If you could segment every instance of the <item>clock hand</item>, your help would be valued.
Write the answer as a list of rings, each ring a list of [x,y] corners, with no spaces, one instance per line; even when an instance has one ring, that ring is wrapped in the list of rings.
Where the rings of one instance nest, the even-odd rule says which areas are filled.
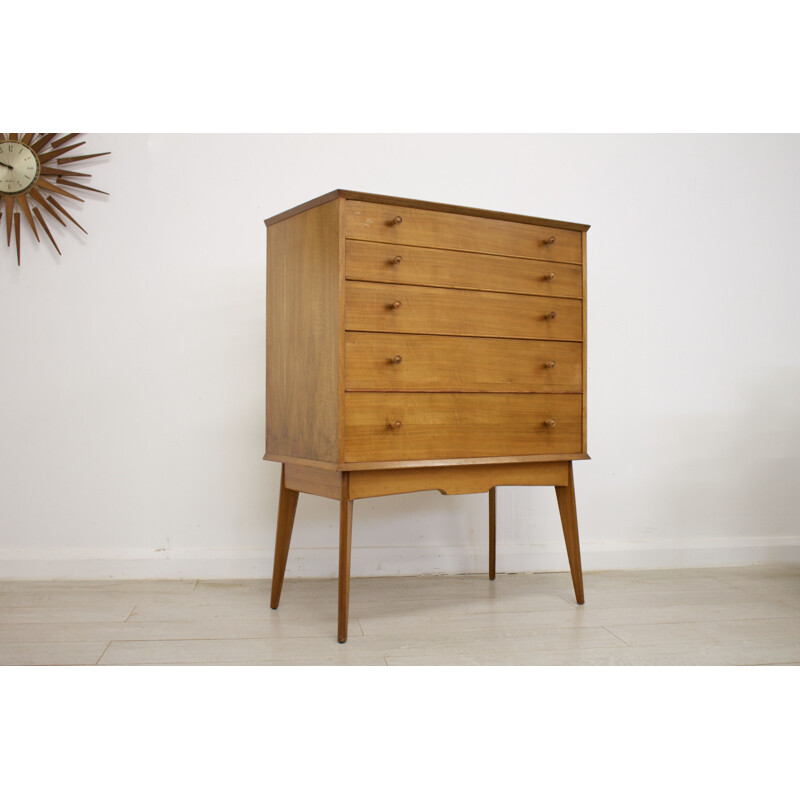
[[[14,169],[13,168],[11,165],[7,164],[4,162],[0,161],[0,165],[4,166],[10,169]]]

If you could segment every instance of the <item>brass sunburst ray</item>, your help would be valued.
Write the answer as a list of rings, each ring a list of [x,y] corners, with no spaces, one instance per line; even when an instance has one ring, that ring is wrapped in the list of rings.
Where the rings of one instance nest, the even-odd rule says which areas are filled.
[[[79,142],[79,143],[56,149],[40,154],[39,159],[42,164],[52,160],[85,144],[85,142]]]
[[[59,177],[61,176],[74,177],[91,177],[91,174],[87,173],[81,173],[70,170],[66,170],[48,166],[43,166],[41,169],[41,173],[47,175]]]
[[[59,158],[57,162],[60,165],[96,158],[101,156],[110,155],[110,152],[105,152],[93,154],[85,155],[63,158]]]
[[[7,243],[10,248],[11,236],[13,224],[13,218],[15,202],[15,198],[6,196],[5,201],[6,224],[7,230]]]
[[[41,188],[70,198],[80,202],[85,202],[84,199],[79,197],[40,177],[36,185]]]
[[[42,216],[40,211],[38,207],[33,209],[35,215],[39,222],[42,226],[45,232],[58,253],[61,255],[61,252],[46,223]]]
[[[0,196],[4,200],[2,207],[6,217],[6,232],[7,244],[11,248],[12,234],[16,244],[18,264],[21,260],[21,229],[24,222],[39,242],[43,240],[39,233],[40,227],[60,255],[61,251],[45,218],[47,214],[66,228],[68,220],[86,234],[86,229],[76,220],[62,203],[66,200],[84,203],[84,198],[78,193],[87,192],[105,195],[109,193],[82,182],[92,178],[92,174],[62,167],[77,162],[83,162],[110,155],[110,151],[80,155],[71,153],[87,143],[83,141],[73,141],[84,135],[77,133],[60,134],[52,133],[0,133],[0,163],[5,169],[0,168]]]
[[[65,144],[80,135],[79,133],[70,133],[52,142],[51,147],[53,148],[57,148]]]
[[[14,212],[14,219],[15,235],[17,255],[17,261],[18,267],[21,263],[21,252],[20,229],[20,212]]]
[[[59,216],[50,205],[45,197],[36,189],[31,191],[31,195],[35,201],[65,228],[66,224]]]
[[[32,149],[38,153],[41,149],[51,141],[56,135],[55,133],[48,133],[44,134],[32,144]]]
[[[29,203],[25,195],[21,195],[16,199],[21,208],[30,228],[31,228],[37,241],[40,241],[39,235],[37,230]]]
[[[75,182],[67,179],[61,176],[57,179],[56,183],[60,185],[64,185],[68,186],[107,195],[110,193],[98,189],[81,184]]]
[[[68,219],[85,233],[88,235],[88,231],[79,224],[58,202],[54,197],[50,196],[47,198],[48,202],[54,206],[60,212],[65,215]]]

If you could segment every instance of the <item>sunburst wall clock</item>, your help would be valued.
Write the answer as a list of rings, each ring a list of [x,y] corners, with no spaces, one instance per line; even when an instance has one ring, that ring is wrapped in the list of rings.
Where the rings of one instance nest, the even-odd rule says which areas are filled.
[[[91,178],[91,174],[62,168],[65,166],[111,154],[109,152],[79,155],[72,152],[84,145],[84,141],[68,144],[82,134],[30,133],[0,133],[0,199],[3,203],[0,212],[0,224],[4,214],[8,245],[11,248],[12,231],[15,239],[18,266],[21,262],[20,251],[21,218],[24,218],[38,242],[40,226],[58,253],[62,254],[46,221],[46,216],[67,227],[64,217],[87,234],[84,229],[63,206],[58,197],[83,202],[83,198],[69,190],[84,190],[107,195],[108,193],[81,183],[82,179]]]

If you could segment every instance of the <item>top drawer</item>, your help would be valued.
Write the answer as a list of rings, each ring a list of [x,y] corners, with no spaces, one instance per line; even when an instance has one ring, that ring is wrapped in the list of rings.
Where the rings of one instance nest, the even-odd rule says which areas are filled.
[[[348,200],[345,204],[345,237],[352,239],[429,247],[512,256],[567,263],[582,263],[582,237],[581,232],[501,220],[405,207]]]

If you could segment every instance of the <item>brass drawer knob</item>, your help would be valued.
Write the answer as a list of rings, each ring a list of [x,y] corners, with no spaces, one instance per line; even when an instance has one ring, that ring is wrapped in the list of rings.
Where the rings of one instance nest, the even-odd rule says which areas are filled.
[[[545,314],[545,319],[550,320],[554,320],[556,317],[556,312],[554,311],[550,311],[549,313]]]
[[[402,306],[402,302],[398,300],[388,306],[389,309],[394,310],[399,310]]]
[[[556,426],[556,422],[554,419],[550,418],[550,419],[545,420],[544,424],[546,427],[553,428]]]
[[[398,255],[391,259],[390,263],[394,265],[399,265],[402,261],[402,256]]]
[[[390,359],[390,363],[397,364],[401,364],[403,359],[400,355],[396,355],[396,356]]]
[[[397,420],[392,423],[391,427],[395,429],[396,430],[400,430],[402,427],[402,422],[399,420]]]
[[[401,216],[400,217],[399,215],[394,217],[391,223],[393,225],[398,225],[402,224],[403,220]]]
[[[547,239],[543,240],[542,244],[545,246],[553,245],[556,241],[556,237],[555,236],[551,236]]]
[[[551,281],[555,280],[556,276],[554,272],[550,272],[549,274],[545,275],[544,279],[547,281]]]
[[[557,366],[555,361],[548,361],[550,362],[545,362],[544,366],[549,369],[553,369]]]

